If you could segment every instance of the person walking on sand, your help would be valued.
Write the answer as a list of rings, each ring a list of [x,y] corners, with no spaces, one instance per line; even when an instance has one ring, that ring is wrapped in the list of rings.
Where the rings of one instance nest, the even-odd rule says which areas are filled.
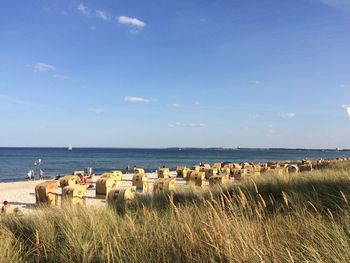
[[[130,165],[128,164],[126,168],[126,174],[129,174],[130,172]]]
[[[11,205],[7,202],[9,201],[5,201],[4,200],[3,205],[1,209],[1,213],[4,214],[9,214],[11,211]]]

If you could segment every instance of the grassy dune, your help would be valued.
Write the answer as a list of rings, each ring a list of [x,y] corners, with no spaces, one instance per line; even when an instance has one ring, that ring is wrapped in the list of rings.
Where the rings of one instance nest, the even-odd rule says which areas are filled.
[[[223,189],[211,189],[211,191],[179,190],[171,196],[158,195],[139,198],[133,203],[111,208],[96,209],[80,207],[44,210],[25,216],[8,216],[0,218],[0,262],[350,262],[350,162],[343,162],[325,170],[293,175],[282,175],[267,174],[263,176],[246,178],[236,185]]]

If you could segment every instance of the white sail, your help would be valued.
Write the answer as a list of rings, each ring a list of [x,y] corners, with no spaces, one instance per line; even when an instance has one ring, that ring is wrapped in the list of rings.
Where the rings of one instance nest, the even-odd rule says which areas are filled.
[[[69,144],[68,150],[72,150],[72,146],[70,145]]]

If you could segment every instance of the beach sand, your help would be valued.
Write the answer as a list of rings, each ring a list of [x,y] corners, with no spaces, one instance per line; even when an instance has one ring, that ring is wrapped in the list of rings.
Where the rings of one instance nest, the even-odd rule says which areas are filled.
[[[35,203],[35,186],[39,184],[44,181],[37,180],[35,181],[30,181],[12,182],[0,183],[0,201],[2,206],[3,201],[7,200],[13,209],[18,209],[24,213],[28,213],[36,210]],[[96,198],[95,191],[95,184],[93,188],[87,190],[86,201],[86,206],[97,206],[97,207],[106,205],[105,199]],[[132,186],[132,178],[133,174],[123,174],[123,179],[118,186]],[[154,182],[157,178],[157,173],[148,173],[149,177],[149,192],[153,192],[153,186]],[[185,184],[185,180],[177,178],[177,184]],[[61,189],[62,188],[58,187],[57,192],[59,199],[60,204]],[[176,178],[176,172],[170,172],[170,176]],[[94,184],[99,177],[100,176],[95,176],[93,180]]]

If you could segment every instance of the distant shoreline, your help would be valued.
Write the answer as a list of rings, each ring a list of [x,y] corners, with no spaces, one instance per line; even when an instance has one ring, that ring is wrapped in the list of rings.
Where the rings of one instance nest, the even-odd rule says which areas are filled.
[[[300,151],[335,151],[333,152],[346,151],[344,152],[350,151],[350,149],[344,148],[345,149],[329,148],[290,148],[280,147],[282,148],[274,147],[270,147],[272,148],[266,147],[259,148],[251,147],[195,147],[140,147],[74,147],[73,150],[76,149],[108,149],[115,150],[113,149],[128,150],[170,150],[174,149],[174,150],[178,149],[185,150],[261,150],[272,151],[277,150],[282,151],[280,150],[293,151],[293,150]],[[0,146],[0,149],[68,149],[68,147],[44,146],[46,147],[28,146]]]

